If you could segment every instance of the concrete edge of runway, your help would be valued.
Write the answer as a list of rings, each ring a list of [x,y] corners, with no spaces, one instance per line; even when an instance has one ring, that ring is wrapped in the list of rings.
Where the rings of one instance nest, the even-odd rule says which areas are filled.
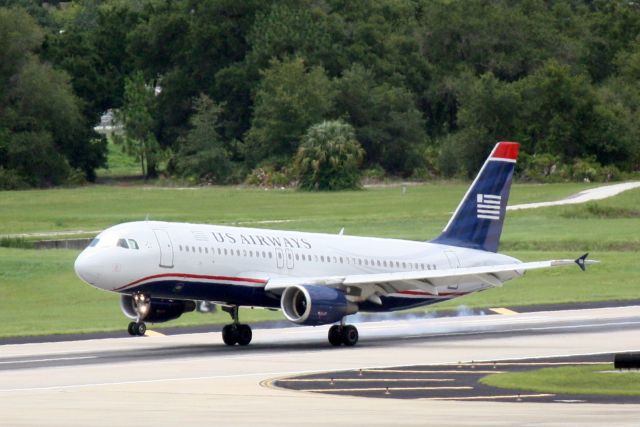
[[[358,323],[366,323],[376,321],[386,317],[390,320],[414,319],[422,317],[426,318],[459,317],[478,315],[495,315],[500,314],[500,308],[485,307],[481,308],[469,308],[463,304],[459,305],[463,310],[431,310],[423,312],[405,311],[370,315],[364,312],[360,317]],[[0,345],[29,344],[55,342],[77,341],[128,337],[126,326],[127,320],[123,318],[123,329],[116,331],[107,331],[103,332],[21,336],[7,337],[0,337]],[[640,305],[640,298],[631,300],[618,300],[587,302],[516,306],[511,306],[504,308],[510,312],[525,313],[548,311],[557,311],[602,308],[624,307]],[[224,324],[205,325],[178,327],[168,327],[152,328],[151,335],[156,331],[164,335],[173,335],[216,332],[220,332]],[[283,319],[272,321],[259,322],[251,324],[253,329],[295,328],[300,326]]]

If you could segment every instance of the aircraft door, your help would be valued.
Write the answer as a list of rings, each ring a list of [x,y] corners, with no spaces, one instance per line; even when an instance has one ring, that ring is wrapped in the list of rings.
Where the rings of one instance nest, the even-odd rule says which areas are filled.
[[[174,258],[173,249],[172,243],[168,233],[166,230],[153,230],[159,245],[160,251],[160,259],[159,266],[165,268],[173,268],[174,264],[173,263]]]
[[[286,264],[288,269],[293,269],[294,265],[294,260],[292,250],[287,248],[286,250],[285,248]]]
[[[279,269],[283,269],[284,267],[284,256],[283,252],[281,248],[275,248],[276,255],[277,267]]]
[[[457,255],[454,251],[444,251],[444,253],[448,261],[450,267],[453,268],[459,268],[461,267],[459,259]],[[449,289],[454,289],[454,290],[458,289],[459,283],[459,279],[455,278],[453,283],[448,286]]]

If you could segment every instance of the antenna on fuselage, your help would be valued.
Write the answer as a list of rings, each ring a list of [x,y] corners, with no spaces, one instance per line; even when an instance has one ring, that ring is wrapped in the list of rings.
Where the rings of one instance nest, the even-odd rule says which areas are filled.
[[[344,233],[344,227],[342,227],[339,232],[338,235],[342,236]]]
[[[149,214],[147,213],[145,217],[145,221],[148,221],[149,219]]]

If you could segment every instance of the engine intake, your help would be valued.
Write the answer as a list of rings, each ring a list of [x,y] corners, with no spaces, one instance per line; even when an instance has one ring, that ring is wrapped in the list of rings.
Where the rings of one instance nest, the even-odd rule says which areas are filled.
[[[294,323],[313,326],[333,323],[341,320],[344,316],[358,312],[358,307],[355,303],[348,301],[344,293],[338,289],[314,285],[294,285],[285,289],[281,297],[281,308],[286,318]]]
[[[195,310],[196,306],[194,301],[173,300],[159,299],[152,298],[144,302],[144,306],[134,301],[134,297],[130,295],[122,295],[120,305],[123,313],[129,318],[133,320],[143,320],[152,323],[160,323],[176,319],[186,312],[191,312]]]

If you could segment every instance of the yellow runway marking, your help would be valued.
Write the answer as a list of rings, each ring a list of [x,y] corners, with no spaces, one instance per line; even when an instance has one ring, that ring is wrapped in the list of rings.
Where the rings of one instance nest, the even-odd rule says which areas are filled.
[[[336,378],[332,379],[290,379],[278,380],[284,382],[309,383],[332,382],[336,383],[341,382],[452,382],[456,379],[433,379],[429,378],[423,379],[379,379],[372,378],[358,379],[345,379]]]
[[[145,336],[154,337],[158,337],[165,336],[165,334],[162,334],[162,333],[150,330],[147,330],[145,334]]]
[[[408,391],[431,390],[470,390],[474,387],[466,386],[458,386],[456,387],[390,387],[362,388],[338,389],[340,388],[316,389],[301,390],[308,392],[350,392],[387,391],[391,392],[398,391]]]
[[[362,372],[381,373],[394,373],[423,374],[421,373],[428,374],[485,374],[500,373],[504,373],[503,371],[493,370],[431,370],[427,371],[415,370],[395,370],[373,369],[363,369]],[[460,365],[465,368],[469,368],[471,365]]]
[[[417,400],[474,400],[505,399],[532,398],[549,397],[556,396],[553,394],[522,394],[520,395],[510,395],[488,396],[479,396],[457,397],[443,397],[423,398]]]
[[[495,313],[503,315],[511,315],[518,314],[518,313],[512,310],[505,308],[490,308],[490,311],[492,311]]]

